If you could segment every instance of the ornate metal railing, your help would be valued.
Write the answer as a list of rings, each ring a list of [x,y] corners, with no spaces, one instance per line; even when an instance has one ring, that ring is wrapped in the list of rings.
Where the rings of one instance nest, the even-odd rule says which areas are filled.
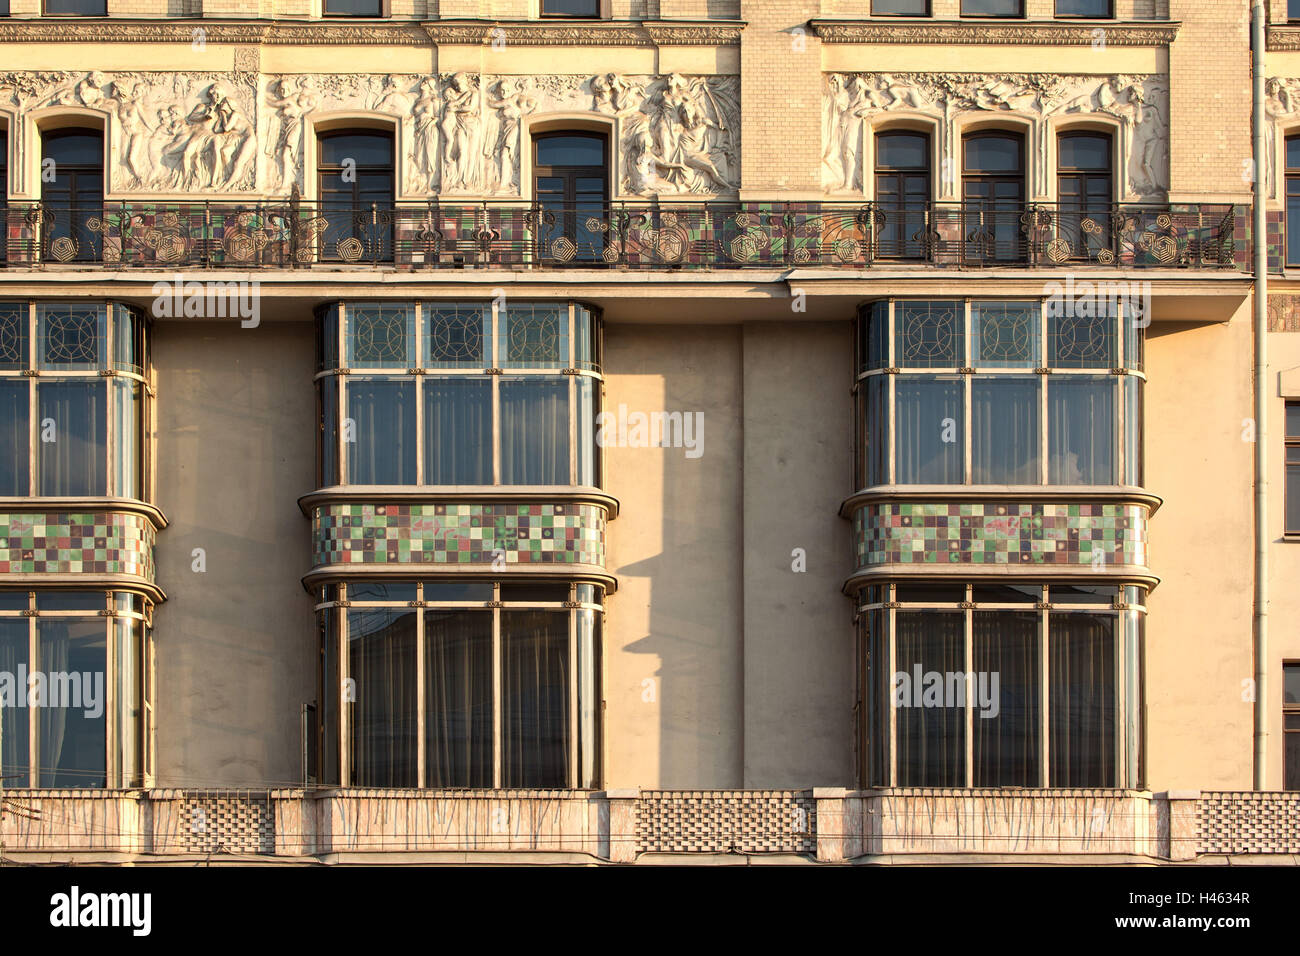
[[[37,203],[0,207],[6,226],[0,264],[11,268],[55,265],[121,267],[277,268],[356,265],[402,269],[510,268],[718,269],[820,267],[853,268],[918,265],[961,268],[1105,266],[1127,268],[1246,268],[1245,207],[1226,205],[1116,205],[1085,209],[1043,204],[925,203],[905,206],[870,203],[706,203],[670,206],[647,203],[542,207],[509,201],[340,208],[288,202],[239,204],[199,201],[158,203],[130,202],[74,207]]]

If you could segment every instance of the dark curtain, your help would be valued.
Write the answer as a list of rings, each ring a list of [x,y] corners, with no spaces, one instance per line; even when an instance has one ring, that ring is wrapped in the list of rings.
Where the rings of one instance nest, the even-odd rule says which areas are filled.
[[[501,611],[502,707],[502,785],[507,788],[567,788],[569,776],[569,617],[566,612],[535,610]]]
[[[106,383],[90,380],[42,382],[38,383],[38,426],[39,494],[53,496],[89,496],[106,494],[107,434]]]
[[[426,729],[426,786],[438,788],[493,787],[492,613],[488,611],[428,610],[424,612],[425,633]]]
[[[1060,787],[1112,787],[1117,785],[1115,761],[1115,616],[1111,614],[1076,613],[1052,613],[1049,620],[1050,785]]]
[[[29,395],[28,380],[0,380],[0,496],[25,496],[29,494],[30,435],[29,430]]]
[[[1037,378],[989,377],[972,382],[972,458],[973,480],[975,484],[1039,484],[1039,399]]]
[[[960,377],[911,376],[898,378],[895,398],[896,484],[961,484],[963,480],[963,423],[964,387]]]
[[[415,382],[408,380],[369,378],[349,378],[346,388],[350,428],[346,431],[349,483],[365,485],[403,485],[416,483],[416,435]]]
[[[416,633],[417,621],[415,613],[397,609],[371,607],[347,611],[348,642],[352,700],[350,707],[351,727],[352,785],[371,787],[416,787],[418,782]]]
[[[567,379],[546,377],[518,377],[500,379],[501,483],[509,485],[569,485],[569,424]]]
[[[891,677],[890,693],[896,707],[897,759],[897,785],[903,787],[965,787],[965,714],[963,706],[925,706],[922,686],[917,687],[917,664],[922,675],[935,671],[944,678],[950,673],[964,671],[964,624],[961,612],[901,612],[896,612],[895,647],[895,671],[908,677],[906,700],[899,700]]]
[[[28,619],[6,618],[0,620],[0,672],[11,680],[12,698],[6,698],[0,708],[0,786],[11,788],[25,788],[29,786],[29,713],[27,709],[27,686],[20,681],[20,667],[23,673],[30,672]]]
[[[1004,611],[974,611],[973,616],[974,693],[979,693],[981,679],[991,691],[991,675],[998,674],[997,716],[985,716],[978,700],[973,702],[974,766],[976,787],[1022,786],[1035,787],[1040,785],[1039,614],[1035,611]]]
[[[1053,379],[1048,384],[1049,478],[1050,484],[1077,485],[1113,484],[1115,480],[1115,386],[1113,377],[1072,376]]]
[[[432,485],[489,485],[493,483],[492,422],[492,383],[484,378],[449,377],[425,379],[424,388],[425,414],[425,483]]]
[[[45,691],[39,711],[37,757],[39,767],[38,786],[58,788],[101,787],[106,785],[107,710],[106,655],[106,629],[103,619],[39,618],[38,623],[38,668],[45,674]],[[81,700],[62,699],[54,706],[43,706],[48,702],[53,704],[53,678],[75,674],[81,689]],[[99,680],[98,715],[88,713],[89,706],[87,681],[94,682],[98,674]]]

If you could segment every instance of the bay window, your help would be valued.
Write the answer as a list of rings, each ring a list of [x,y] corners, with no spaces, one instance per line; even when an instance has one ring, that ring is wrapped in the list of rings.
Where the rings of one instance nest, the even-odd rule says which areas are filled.
[[[886,485],[1000,486],[1140,486],[1142,482],[1143,335],[1139,316],[1122,301],[1098,303],[1101,314],[1064,308],[1052,300],[895,300],[873,303],[860,310],[857,412],[859,419],[858,488]]]
[[[430,579],[425,581],[357,580],[322,588],[317,609],[321,641],[319,744],[326,782],[365,787],[484,788],[594,788],[600,781],[600,655],[603,590],[598,585],[563,582]]]
[[[515,303],[497,308],[492,303],[456,302],[385,303],[347,302],[320,309],[317,376],[321,426],[319,457],[321,486],[599,486],[601,460],[594,440],[601,401],[599,314],[573,303]]]
[[[143,596],[125,591],[0,590],[0,773],[4,788],[116,788],[149,786],[153,774],[153,683],[152,604]]]
[[[0,300],[0,496],[33,496],[146,498],[145,443],[148,362],[145,318],[136,308],[115,303],[36,303]]]
[[[859,594],[860,775],[863,787],[1051,787],[1134,788],[1142,786],[1142,685],[1145,588],[1127,585],[1008,583],[897,583],[864,587]]]

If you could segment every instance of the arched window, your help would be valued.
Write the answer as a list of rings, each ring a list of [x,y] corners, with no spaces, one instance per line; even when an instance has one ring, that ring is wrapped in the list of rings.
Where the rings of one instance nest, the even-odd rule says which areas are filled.
[[[608,178],[607,142],[605,135],[594,133],[552,132],[537,135],[534,139],[534,184],[536,201],[543,211],[550,214],[540,230],[542,256],[556,261],[601,262],[608,232],[587,227],[589,220],[606,221]]]
[[[1024,256],[1025,248],[1021,231],[1021,221],[1026,193],[1024,136],[1007,130],[970,133],[963,140],[963,215],[964,257],[973,260],[1020,261]]]
[[[1111,207],[1113,200],[1112,140],[1108,134],[1088,131],[1063,133],[1059,135],[1057,152],[1059,217],[1058,237],[1068,240],[1072,258],[1095,258],[1099,249],[1111,245]]]
[[[75,261],[91,261],[97,258],[100,236],[88,226],[103,217],[103,136],[99,130],[73,128],[49,131],[42,136],[42,203],[44,208],[42,240],[43,258],[60,262]]]
[[[320,238],[319,258],[324,261],[365,262],[391,261],[393,257],[394,145],[391,132],[376,130],[345,130],[320,134],[317,171],[321,211],[328,225]]]
[[[883,217],[877,237],[877,257],[919,259],[925,255],[924,233],[926,229],[926,213],[931,195],[930,140],[927,134],[912,132],[888,132],[875,137],[875,198]]]

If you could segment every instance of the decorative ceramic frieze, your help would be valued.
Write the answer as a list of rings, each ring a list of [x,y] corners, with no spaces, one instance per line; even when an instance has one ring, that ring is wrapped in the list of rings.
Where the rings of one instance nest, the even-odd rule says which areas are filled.
[[[140,513],[60,511],[56,512],[0,513],[0,574],[99,574],[132,575],[151,585],[155,582],[154,554],[156,530],[151,520]]]

